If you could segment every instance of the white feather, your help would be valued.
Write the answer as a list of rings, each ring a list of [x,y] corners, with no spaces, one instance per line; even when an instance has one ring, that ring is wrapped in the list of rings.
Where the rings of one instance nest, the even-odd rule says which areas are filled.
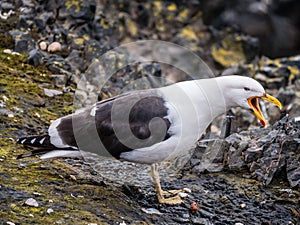
[[[68,150],[53,150],[55,151],[48,152],[40,156],[41,159],[46,159],[60,157],[82,157],[82,156],[81,152],[77,150],[72,151]]]
[[[75,149],[76,149],[76,147],[68,145],[63,143],[62,139],[59,135],[57,128],[57,127],[61,122],[62,119],[64,119],[64,117],[56,120],[51,124],[48,130],[48,133],[50,137],[50,143],[59,148],[66,148],[71,147]],[[71,116],[73,115],[68,115]]]
[[[90,114],[91,116],[95,116],[96,115],[96,111],[97,107],[95,106],[91,109]]]
[[[45,137],[40,140],[40,144],[44,144],[43,143],[46,137]]]

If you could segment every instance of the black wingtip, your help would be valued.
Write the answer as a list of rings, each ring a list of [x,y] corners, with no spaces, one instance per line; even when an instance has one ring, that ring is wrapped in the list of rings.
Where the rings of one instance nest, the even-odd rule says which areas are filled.
[[[43,135],[41,136],[31,136],[19,138],[17,141],[18,144],[22,144],[26,146],[38,147],[47,148],[54,148],[50,141],[50,136],[48,135]]]

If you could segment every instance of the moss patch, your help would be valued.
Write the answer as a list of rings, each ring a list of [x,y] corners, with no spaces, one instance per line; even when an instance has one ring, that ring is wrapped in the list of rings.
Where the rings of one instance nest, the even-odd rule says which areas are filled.
[[[127,197],[110,186],[99,184],[93,185],[87,180],[76,180],[70,179],[70,174],[76,174],[69,165],[59,160],[42,161],[37,158],[27,158],[17,161],[16,156],[26,151],[22,146],[15,144],[15,139],[21,136],[45,132],[51,121],[61,116],[71,113],[73,109],[73,97],[71,93],[66,93],[52,97],[45,96],[42,87],[57,89],[54,85],[48,70],[43,67],[36,68],[25,63],[27,55],[15,55],[3,54],[0,48],[0,98],[3,110],[11,112],[10,116],[5,113],[0,114],[1,127],[0,132],[0,172],[1,185],[0,202],[0,221],[4,223],[10,221],[16,224],[87,224],[91,223],[108,224],[117,221],[122,222],[123,219],[132,220],[131,216],[136,214],[127,204]],[[27,206],[24,201],[29,198],[33,198],[39,203],[38,207]]]

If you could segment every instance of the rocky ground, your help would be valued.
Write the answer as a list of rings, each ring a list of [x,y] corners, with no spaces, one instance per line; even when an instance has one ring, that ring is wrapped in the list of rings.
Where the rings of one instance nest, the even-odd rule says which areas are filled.
[[[298,32],[296,28],[286,37],[291,45],[282,44],[280,48],[269,47],[264,42],[265,36],[251,37],[232,27],[223,28],[218,21],[232,8],[236,14],[249,15],[258,19],[257,24],[266,20],[266,14],[273,25],[287,21],[290,27],[297,27],[297,17],[284,13],[293,2],[277,1],[270,7],[266,5],[254,5],[255,1],[246,1],[251,5],[235,6],[216,4],[223,7],[222,14],[217,6],[192,1],[188,3],[156,1],[69,1],[54,1],[8,0],[0,2],[0,125],[0,224],[7,224],[237,224],[300,224],[300,218],[300,148],[299,101],[300,85],[299,80],[300,58],[297,51],[286,53],[290,47],[298,48],[293,41]],[[14,143],[17,138],[26,135],[45,133],[49,124],[56,118],[73,112],[76,108],[91,104],[96,100],[105,99],[127,89],[134,89],[165,85],[167,83],[191,78],[177,70],[160,62],[138,62],[130,65],[130,51],[114,51],[104,57],[105,66],[93,63],[109,50],[122,44],[144,39],[164,40],[184,46],[200,56],[216,75],[237,73],[256,78],[264,85],[268,92],[277,97],[285,105],[282,112],[268,105],[261,105],[271,125],[267,129],[261,128],[250,112],[236,109],[231,112],[231,135],[224,137],[223,125],[224,117],[218,118],[208,130],[206,136],[201,140],[193,156],[182,170],[170,177],[162,171],[162,186],[170,189],[186,187],[192,190],[184,199],[184,203],[177,206],[158,204],[153,187],[147,175],[149,168],[132,164],[103,161],[100,168],[79,159],[59,159],[44,161],[35,158],[15,159],[26,149]],[[185,54],[169,57],[172,62],[185,59],[194,71],[199,70]],[[99,90],[99,83],[109,71],[116,71]],[[146,78],[141,84],[128,86],[131,81]],[[275,56],[290,56],[272,59],[260,55]],[[206,14],[204,8],[214,16],[214,21]],[[158,83],[153,84],[149,77],[155,77]],[[112,173],[107,173],[107,166],[114,169]],[[278,6],[285,8],[278,14]]]

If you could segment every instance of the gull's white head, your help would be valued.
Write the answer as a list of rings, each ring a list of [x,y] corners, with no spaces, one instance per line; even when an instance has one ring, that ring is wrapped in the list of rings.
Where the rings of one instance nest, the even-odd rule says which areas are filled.
[[[227,108],[228,107],[235,107],[239,106],[243,108],[250,109],[252,110],[254,114],[259,120],[263,126],[266,126],[266,121],[261,111],[258,100],[260,99],[271,102],[276,105],[281,109],[281,104],[278,99],[266,93],[262,85],[254,79],[247,77],[235,75],[225,76],[216,78],[218,84],[221,89],[223,93]]]

